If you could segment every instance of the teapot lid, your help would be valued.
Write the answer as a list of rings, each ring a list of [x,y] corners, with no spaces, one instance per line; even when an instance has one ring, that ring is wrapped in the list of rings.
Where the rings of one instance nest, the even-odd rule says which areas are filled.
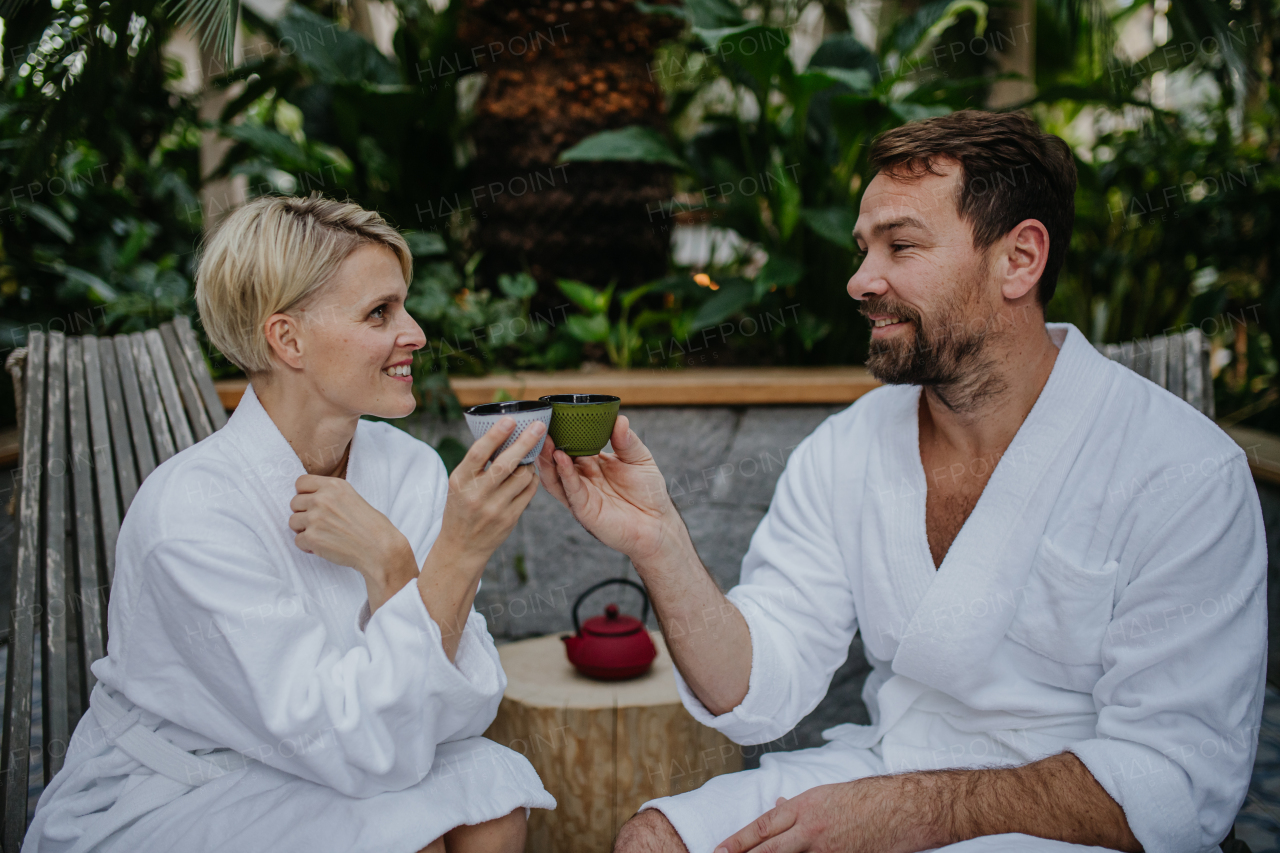
[[[606,608],[604,615],[592,617],[584,621],[582,625],[582,633],[602,637],[617,637],[636,633],[644,627],[642,622],[635,617],[620,613],[618,606],[611,602]]]

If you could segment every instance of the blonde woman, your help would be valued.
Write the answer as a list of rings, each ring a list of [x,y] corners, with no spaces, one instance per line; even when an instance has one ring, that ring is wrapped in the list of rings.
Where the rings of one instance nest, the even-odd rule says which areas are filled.
[[[414,411],[409,364],[425,335],[403,308],[412,261],[403,237],[374,212],[314,196],[258,199],[232,213],[207,244],[198,268],[196,294],[200,317],[213,343],[251,377],[244,397],[223,429],[162,464],[145,480],[122,525],[108,615],[108,655],[91,666],[98,681],[60,770],[41,796],[22,853],[114,851],[355,853],[514,853],[523,849],[528,809],[555,807],[526,758],[481,737],[496,712],[506,681],[493,642],[472,604],[486,561],[508,534],[537,489],[533,466],[517,466],[542,433],[529,429],[486,470],[485,462],[515,428],[506,421],[480,439],[450,477],[431,447],[384,423],[361,420],[361,415],[398,418]]]

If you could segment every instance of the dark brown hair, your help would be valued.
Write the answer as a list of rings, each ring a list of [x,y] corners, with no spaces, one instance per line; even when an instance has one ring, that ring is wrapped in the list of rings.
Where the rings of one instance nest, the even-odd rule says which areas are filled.
[[[1077,172],[1070,147],[1059,137],[1046,133],[1026,114],[964,110],[915,122],[884,132],[874,140],[868,157],[874,173],[883,172],[896,179],[913,180],[927,173],[940,174],[935,165],[938,158],[952,158],[962,165],[956,202],[960,218],[971,224],[975,249],[986,249],[1024,220],[1035,219],[1044,224],[1050,239],[1047,262],[1037,289],[1038,302],[1044,307],[1052,298],[1068,247],[1073,225]]]

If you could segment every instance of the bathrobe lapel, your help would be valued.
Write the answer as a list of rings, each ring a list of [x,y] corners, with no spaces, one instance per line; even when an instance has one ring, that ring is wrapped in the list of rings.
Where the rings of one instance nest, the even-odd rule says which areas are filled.
[[[983,492],[915,610],[893,659],[894,672],[961,698],[990,677],[979,663],[988,660],[1010,625],[1051,510],[1067,474],[1087,436],[1107,382],[1102,371],[1104,360],[1074,326],[1051,324],[1050,332],[1066,331],[1050,379],[991,476]],[[918,515],[899,521],[916,527],[919,540],[926,542],[922,497]],[[911,459],[918,482],[925,483],[917,444]]]

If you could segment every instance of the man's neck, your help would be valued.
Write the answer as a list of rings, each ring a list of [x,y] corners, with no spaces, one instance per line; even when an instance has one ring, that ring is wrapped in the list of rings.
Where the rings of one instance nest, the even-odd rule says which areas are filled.
[[[1050,376],[1059,350],[1042,324],[992,343],[984,354],[986,365],[980,373],[952,385],[924,388],[919,414],[921,443],[974,458],[1003,454],[1034,405]]]

